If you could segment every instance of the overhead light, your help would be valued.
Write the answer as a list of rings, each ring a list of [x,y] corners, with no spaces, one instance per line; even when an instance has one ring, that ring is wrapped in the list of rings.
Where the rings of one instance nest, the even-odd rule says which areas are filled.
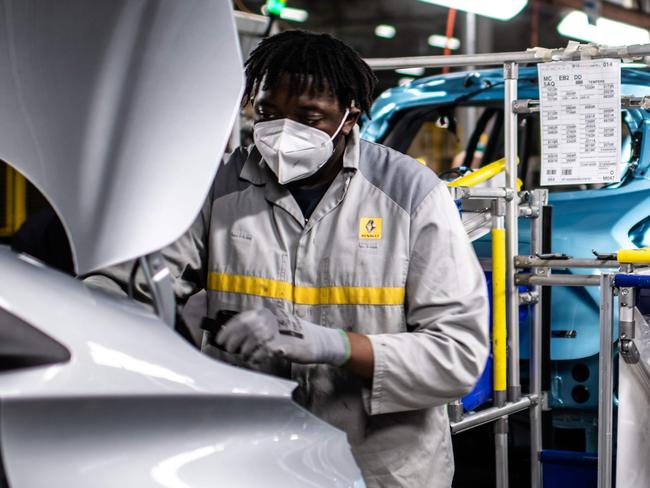
[[[456,38],[452,37],[448,37],[441,35],[431,35],[428,39],[428,44],[433,47],[443,48],[447,48],[451,50],[457,50],[460,46],[460,40]]]
[[[375,36],[383,38],[390,39],[394,37],[396,33],[396,30],[394,26],[385,24],[381,24],[376,26],[375,31]]]
[[[443,7],[452,8],[500,20],[509,20],[518,14],[527,4],[529,0],[494,0],[490,1],[482,0],[419,0],[422,2],[438,5]]]
[[[418,77],[423,75],[425,71],[425,67],[416,67],[412,68],[406,68],[396,69],[395,71],[396,73],[406,75]]]
[[[571,38],[594,43],[612,46],[643,44],[650,42],[650,34],[647,30],[634,26],[602,17],[598,17],[595,25],[589,24],[588,17],[584,12],[578,11],[573,11],[564,17],[557,27],[558,32],[562,35]]]
[[[281,10],[280,14],[280,18],[284,20],[292,21],[297,22],[305,22],[308,17],[308,13],[306,10],[286,7]]]

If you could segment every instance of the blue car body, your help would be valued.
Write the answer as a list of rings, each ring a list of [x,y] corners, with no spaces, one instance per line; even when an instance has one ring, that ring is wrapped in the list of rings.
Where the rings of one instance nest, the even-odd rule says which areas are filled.
[[[650,246],[650,115],[645,109],[624,109],[623,116],[631,137],[623,151],[629,159],[631,139],[635,140],[634,161],[623,161],[624,174],[621,182],[599,188],[568,191],[551,191],[549,199],[553,208],[552,251],[576,257],[592,257],[592,248],[606,254],[624,248]],[[552,329],[551,346],[552,373],[551,404],[556,407],[592,409],[597,405],[599,333],[599,299],[597,287],[553,287],[551,322]],[[502,70],[486,70],[472,73],[456,73],[419,79],[384,92],[373,105],[370,119],[363,121],[362,137],[373,142],[383,142],[399,122],[400,115],[412,109],[461,105],[502,106],[504,94]],[[650,96],[650,73],[643,70],[623,69],[621,95],[626,96]],[[536,67],[521,68],[518,84],[518,99],[535,99],[539,97]],[[528,220],[520,219],[519,254],[530,255]],[[521,343],[522,359],[528,359],[528,322],[526,318],[521,324]],[[484,238],[475,242],[476,253],[482,257],[490,257],[490,238]],[[571,273],[598,274],[598,269],[581,269]]]

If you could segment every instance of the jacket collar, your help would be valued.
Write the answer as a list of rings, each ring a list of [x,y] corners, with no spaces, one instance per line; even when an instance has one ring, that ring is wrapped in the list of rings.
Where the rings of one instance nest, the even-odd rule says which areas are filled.
[[[253,144],[248,147],[248,156],[244,164],[240,173],[240,178],[255,185],[264,185],[269,179],[275,177],[264,161],[261,155],[255,146]]]

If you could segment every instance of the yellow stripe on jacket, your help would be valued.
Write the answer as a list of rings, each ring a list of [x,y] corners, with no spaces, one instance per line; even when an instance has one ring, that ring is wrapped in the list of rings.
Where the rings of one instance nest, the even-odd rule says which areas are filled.
[[[302,305],[403,305],[406,291],[401,287],[349,287],[345,286],[325,287],[311,287],[295,286],[287,282],[257,277],[211,272],[208,277],[208,289],[212,291],[244,294],[285,300]]]

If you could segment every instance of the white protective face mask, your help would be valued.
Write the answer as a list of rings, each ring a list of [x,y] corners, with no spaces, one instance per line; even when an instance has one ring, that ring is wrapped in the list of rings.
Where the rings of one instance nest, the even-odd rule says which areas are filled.
[[[350,109],[346,109],[343,119],[332,137],[322,130],[285,118],[255,123],[253,134],[255,145],[267,164],[277,177],[279,183],[283,185],[293,181],[306,178],[317,172],[327,161],[334,152],[333,141],[340,131],[348,116]]]

